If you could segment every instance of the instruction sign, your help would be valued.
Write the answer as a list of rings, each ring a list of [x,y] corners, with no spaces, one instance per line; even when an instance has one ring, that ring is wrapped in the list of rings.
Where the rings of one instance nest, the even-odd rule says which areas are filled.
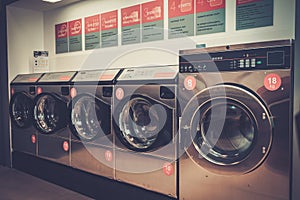
[[[273,24],[274,11],[273,10],[274,4],[273,0],[237,0],[236,3],[236,30],[240,30],[253,28],[269,26],[272,26]]]
[[[118,44],[118,12],[117,10],[101,14],[101,47],[108,47],[117,46]]]
[[[142,4],[142,42],[146,42],[159,40],[163,40],[164,38],[164,1],[162,0],[157,0],[155,1],[149,2]]]
[[[168,3],[168,8],[169,8],[168,12],[168,16],[169,38],[176,38],[189,36],[193,36],[194,34],[194,4],[194,0],[169,0]]]
[[[133,6],[121,9],[122,29],[122,45],[124,45],[138,43],[140,42],[140,29],[141,23],[140,25],[141,20],[140,5],[136,5],[134,6]]]
[[[85,20],[85,50],[100,48],[100,15],[93,15],[95,16],[86,17]]]
[[[56,54],[63,53],[69,52],[68,51],[68,24],[67,22],[65,23],[57,24],[55,25],[56,43]]]
[[[69,52],[80,51],[82,50],[82,19],[79,19],[71,21],[68,23],[69,27]]]
[[[225,0],[196,0],[196,35],[211,34],[209,33],[225,32]]]

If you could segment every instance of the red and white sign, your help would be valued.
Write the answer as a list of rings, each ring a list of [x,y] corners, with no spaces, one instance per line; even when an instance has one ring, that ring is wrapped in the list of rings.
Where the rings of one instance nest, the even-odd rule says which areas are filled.
[[[105,160],[109,162],[111,162],[113,158],[113,155],[111,151],[107,150],[105,153]]]
[[[265,77],[264,81],[264,85],[267,90],[272,91],[278,90],[281,86],[282,81],[280,76],[274,73],[270,74],[269,74]]]
[[[184,82],[184,86],[187,90],[191,90],[195,89],[196,85],[196,81],[195,77],[191,76],[189,76],[185,78]]]
[[[74,36],[81,35],[82,33],[82,20],[80,19],[76,19],[78,20],[75,20],[68,22],[69,28],[69,36]]]
[[[66,152],[70,151],[69,150],[69,142],[68,141],[64,141],[63,144],[63,150]]]
[[[142,23],[147,23],[162,20],[164,19],[164,1],[162,0],[157,0],[155,1],[149,2],[142,4]]]
[[[174,171],[174,168],[172,164],[167,162],[168,163],[164,163],[163,167],[163,171],[165,175],[169,176],[173,175]]]
[[[124,98],[124,94],[125,94],[123,89],[121,88],[117,88],[116,93],[116,97],[118,100],[122,100]]]
[[[194,0],[169,0],[168,5],[169,11],[168,9],[169,14],[169,18],[171,18],[183,16],[187,15],[194,14],[194,6],[195,8]]]
[[[122,27],[131,26],[135,25],[140,24],[141,18],[140,5],[137,5],[133,6],[121,9],[122,25]]]
[[[65,38],[69,37],[68,36],[68,23],[66,22],[67,23],[63,23],[55,25],[56,39]]]
[[[109,12],[105,13],[102,13],[101,16],[101,30],[105,30],[116,29],[118,26],[118,11],[116,10],[114,11]]]
[[[202,12],[206,12],[214,10],[216,10],[220,9],[225,8],[225,0],[196,0],[196,11],[197,13]]]
[[[260,1],[263,1],[261,0],[237,0],[236,3],[237,6],[244,4],[252,3]]]
[[[95,16],[86,17],[85,20],[85,34],[93,33],[98,32],[100,32],[100,15],[93,15]]]
[[[31,141],[34,145],[36,142],[36,135],[32,134],[34,135],[31,135]]]

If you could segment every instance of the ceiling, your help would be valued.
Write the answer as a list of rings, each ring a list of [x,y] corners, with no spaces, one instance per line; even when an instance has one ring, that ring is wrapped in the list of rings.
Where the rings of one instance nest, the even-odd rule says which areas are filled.
[[[9,6],[18,7],[26,9],[34,10],[39,11],[46,11],[54,9],[61,7],[77,2],[82,1],[80,0],[63,0],[59,2],[55,3],[51,3],[45,2],[41,0],[19,0],[15,2],[9,5]]]

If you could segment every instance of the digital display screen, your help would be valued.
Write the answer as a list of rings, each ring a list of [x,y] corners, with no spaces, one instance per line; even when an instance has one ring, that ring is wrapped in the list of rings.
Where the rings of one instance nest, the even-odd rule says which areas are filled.
[[[268,52],[267,55],[267,64],[268,66],[273,65],[284,65],[284,51],[276,51],[272,52]]]

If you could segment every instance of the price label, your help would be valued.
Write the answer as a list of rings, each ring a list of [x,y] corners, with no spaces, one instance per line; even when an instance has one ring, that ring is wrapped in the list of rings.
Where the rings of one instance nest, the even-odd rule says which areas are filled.
[[[281,85],[282,81],[281,82],[281,77],[278,75],[274,73],[270,74],[269,74],[265,77],[264,81],[264,85],[267,90],[271,91],[275,91],[279,89]]]
[[[184,86],[187,90],[191,90],[195,89],[196,85],[196,80],[193,76],[189,76],[185,78],[184,82]]]
[[[174,173],[174,168],[172,164],[167,162],[168,163],[164,163],[163,167],[163,171],[165,175],[170,176]]]

